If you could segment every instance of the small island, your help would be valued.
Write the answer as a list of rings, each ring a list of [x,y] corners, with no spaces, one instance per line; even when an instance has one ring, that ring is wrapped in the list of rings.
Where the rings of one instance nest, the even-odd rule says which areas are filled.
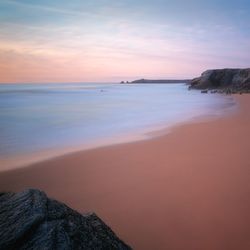
[[[192,80],[188,79],[177,80],[175,79],[137,79],[139,80],[135,80],[130,82],[126,81],[127,82],[123,81],[120,83],[123,84],[127,83],[134,84],[142,84],[140,83],[145,84],[166,84],[183,83],[188,83]]]

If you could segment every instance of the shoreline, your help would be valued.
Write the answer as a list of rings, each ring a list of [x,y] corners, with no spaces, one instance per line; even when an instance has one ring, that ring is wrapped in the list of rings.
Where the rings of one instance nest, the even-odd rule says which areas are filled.
[[[249,138],[250,116],[249,108],[250,104],[250,95],[234,96],[239,104],[239,111],[234,114],[219,119],[181,125],[175,128],[171,133],[157,136],[149,140],[128,143],[104,147],[86,151],[78,152],[35,164],[25,168],[0,172],[0,191],[19,191],[29,187],[38,188],[46,191],[48,195],[64,202],[80,212],[93,211],[105,221],[119,237],[136,249],[183,249],[187,250],[200,249],[206,250],[233,249],[250,249],[250,217],[249,213],[250,205],[249,194],[250,190],[249,173],[250,160],[249,155],[250,142]]]
[[[44,150],[31,154],[22,155],[18,156],[12,156],[0,159],[0,173],[7,172],[12,170],[26,168],[31,166],[37,164],[73,154],[78,153],[85,151],[93,150],[106,147],[111,147],[124,144],[133,143],[150,140],[154,139],[156,137],[163,136],[173,132],[180,127],[190,124],[192,124],[220,119],[224,117],[232,115],[237,112],[238,104],[236,99],[232,97],[232,100],[225,103],[226,107],[219,107],[220,110],[220,114],[216,114],[196,115],[190,116],[189,119],[186,118],[167,125],[163,122],[146,127],[137,130],[132,132],[125,133],[119,136],[115,135],[110,139],[100,139],[87,144],[80,145],[72,147],[66,147],[59,149]],[[224,109],[225,113],[222,112]]]

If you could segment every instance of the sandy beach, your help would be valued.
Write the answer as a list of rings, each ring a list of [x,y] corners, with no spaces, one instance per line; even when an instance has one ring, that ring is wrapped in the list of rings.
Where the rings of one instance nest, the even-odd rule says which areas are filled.
[[[235,114],[211,121],[202,121],[177,127],[169,134],[159,136],[154,139],[111,146],[79,152],[59,157],[23,168],[0,173],[0,191],[19,191],[25,188],[38,188],[46,191],[48,195],[63,202],[81,212],[93,211],[105,221],[114,231],[121,238],[135,249],[186,249],[218,250],[225,249],[250,249],[250,157],[249,153],[250,145],[250,111],[250,95],[234,95],[239,105],[239,111]]]

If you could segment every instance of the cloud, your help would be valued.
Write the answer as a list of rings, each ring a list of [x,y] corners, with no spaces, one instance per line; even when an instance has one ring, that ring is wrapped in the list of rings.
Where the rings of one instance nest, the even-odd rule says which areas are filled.
[[[2,3],[3,5],[3,3],[27,9],[33,9],[33,10],[49,12],[62,14],[65,15],[77,15],[87,17],[91,16],[92,18],[93,16],[93,14],[91,14],[82,10],[81,11],[77,10],[72,10],[65,8],[55,7],[48,5],[50,4],[42,5],[35,3],[28,3],[19,1],[11,0],[2,0],[1,4]]]
[[[249,65],[250,37],[249,24],[244,21],[240,22],[233,20],[228,21],[227,10],[214,18],[205,19],[213,13],[219,13],[219,9],[211,9],[214,1],[207,3],[207,9],[198,9],[204,4],[193,6],[193,12],[200,10],[199,14],[193,16],[179,7],[178,12],[170,12],[178,7],[175,2],[168,2],[159,0],[155,2],[149,1],[108,1],[104,0],[68,1],[26,1],[3,0],[0,5],[9,7],[2,10],[3,16],[0,20],[1,31],[0,35],[1,67],[0,81],[25,81],[61,81],[72,79],[79,81],[104,80],[126,76],[130,79],[137,76],[173,77],[184,76],[188,77],[199,75],[203,69],[217,67],[245,67]],[[244,20],[246,13],[240,12]],[[202,12],[204,18],[199,18]]]

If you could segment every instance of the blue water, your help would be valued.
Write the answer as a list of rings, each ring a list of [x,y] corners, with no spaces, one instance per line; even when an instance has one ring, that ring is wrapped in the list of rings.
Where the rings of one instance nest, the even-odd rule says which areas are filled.
[[[136,85],[79,83],[69,84],[34,84],[0,85],[0,158],[9,158],[17,156],[26,156],[44,151],[91,145],[94,141],[98,146],[98,141],[107,142],[118,136],[124,136],[124,138],[129,134],[140,134],[146,136],[145,132],[162,125],[170,127],[178,123],[187,121],[202,115],[220,115],[226,111],[232,103],[232,98],[215,94],[202,94],[198,91],[188,91],[186,84],[140,84]]]

